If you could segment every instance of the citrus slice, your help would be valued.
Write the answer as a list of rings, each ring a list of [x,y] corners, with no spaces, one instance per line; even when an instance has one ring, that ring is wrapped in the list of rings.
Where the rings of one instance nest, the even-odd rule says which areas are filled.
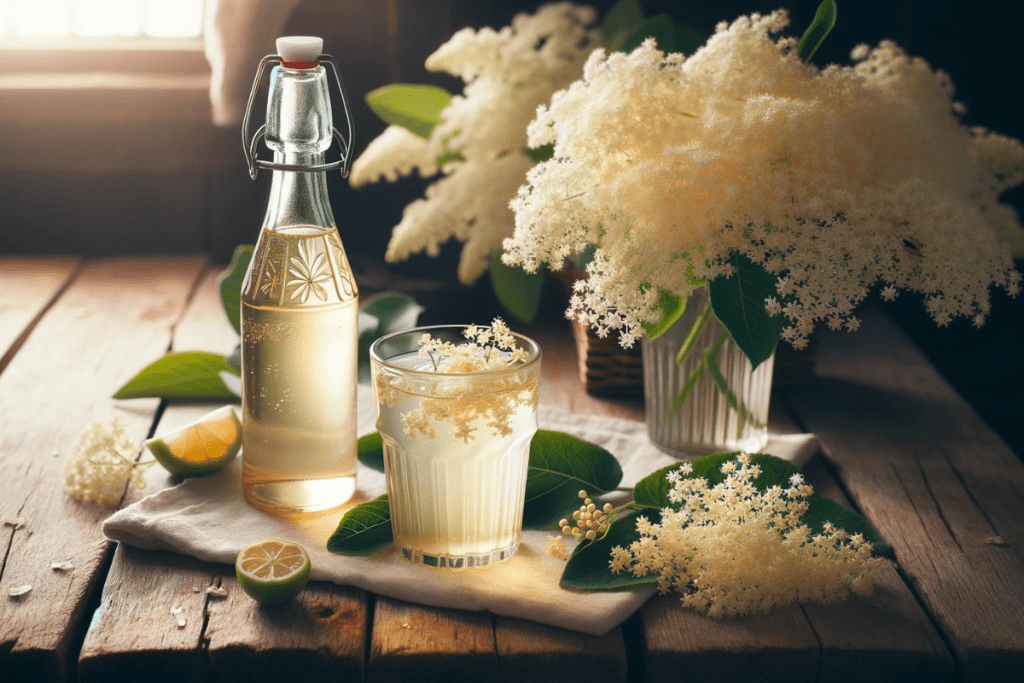
[[[311,562],[308,554],[303,547],[293,542],[275,539],[268,539],[245,547],[238,554],[236,560],[236,574],[239,582],[245,592],[260,603],[271,605],[281,604],[295,597],[307,584],[311,570]]]
[[[226,406],[204,416],[197,421],[173,431],[148,440],[144,443],[160,464],[172,474],[183,477],[203,475],[221,469],[236,456],[241,444],[241,422],[232,406]]]

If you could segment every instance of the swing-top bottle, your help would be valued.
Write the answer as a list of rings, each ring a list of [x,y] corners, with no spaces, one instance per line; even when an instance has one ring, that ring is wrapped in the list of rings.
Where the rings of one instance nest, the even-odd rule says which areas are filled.
[[[345,174],[351,141],[351,117],[347,142],[334,129],[324,59],[337,71],[327,55],[321,55],[322,39],[295,37],[278,39],[278,55],[267,57],[260,65],[243,128],[243,142],[253,178],[260,167],[273,169],[270,197],[262,228],[242,289],[243,491],[249,504],[276,512],[301,512],[332,508],[347,501],[355,490],[358,293],[329,202],[325,170],[340,167]],[[248,118],[263,69],[271,61],[281,61],[271,72],[266,123],[249,143]],[[325,154],[335,136],[342,147],[342,162],[325,165]],[[256,145],[261,135],[273,153],[273,163],[256,159]]]

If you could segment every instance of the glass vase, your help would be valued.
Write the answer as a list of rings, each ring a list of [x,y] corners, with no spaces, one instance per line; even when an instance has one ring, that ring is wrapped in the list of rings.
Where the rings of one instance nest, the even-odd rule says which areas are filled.
[[[767,422],[775,353],[755,369],[708,307],[709,301],[707,287],[698,287],[691,295],[683,313],[670,329],[653,341],[644,338],[642,342],[646,421],[650,438],[660,448],[680,458],[691,458],[718,452],[742,451],[753,452],[761,450],[767,442]],[[682,360],[677,358],[695,326],[699,328],[690,351]]]

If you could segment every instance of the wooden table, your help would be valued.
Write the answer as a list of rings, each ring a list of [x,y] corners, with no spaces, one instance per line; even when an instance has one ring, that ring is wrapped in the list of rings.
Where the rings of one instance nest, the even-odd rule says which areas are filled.
[[[829,606],[796,605],[762,616],[714,621],[681,609],[673,597],[655,597],[622,627],[599,639],[495,615],[421,607],[330,584],[312,583],[294,603],[279,609],[263,609],[239,591],[231,568],[168,553],[146,552],[105,542],[98,525],[110,511],[78,505],[63,492],[62,462],[78,432],[92,419],[108,417],[115,404],[135,439],[191,420],[210,409],[210,405],[164,404],[157,400],[114,401],[108,397],[132,374],[170,348],[230,351],[235,336],[222,318],[214,280],[217,270],[197,255],[103,259],[0,257],[0,515],[25,518],[24,527],[0,527],[0,680],[327,680],[663,681],[1022,680],[1024,665],[1024,466],[892,324],[872,314],[857,334],[824,337],[815,381],[775,392],[773,427],[814,431],[822,440],[822,454],[807,469],[817,490],[858,507],[894,547],[897,561],[885,567],[873,596]],[[641,405],[592,399],[579,388],[568,329],[537,331],[546,352],[541,399],[547,405],[642,419]],[[173,482],[154,469],[144,492],[129,488],[122,506]],[[23,599],[8,599],[7,589],[24,584],[35,586]],[[227,587],[227,599],[212,599],[204,591],[210,584]],[[180,629],[170,607],[181,606],[186,625]],[[73,562],[70,572],[52,571],[51,562]]]

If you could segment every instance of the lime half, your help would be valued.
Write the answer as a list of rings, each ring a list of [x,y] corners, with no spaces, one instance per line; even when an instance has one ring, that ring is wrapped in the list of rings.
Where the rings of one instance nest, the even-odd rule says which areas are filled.
[[[204,416],[197,421],[173,431],[149,439],[145,443],[158,462],[173,475],[187,477],[207,474],[222,468],[236,456],[241,444],[241,424],[237,414],[232,406],[226,406]]]
[[[260,603],[271,605],[281,604],[295,597],[307,584],[311,570],[311,563],[307,551],[301,546],[293,542],[275,539],[269,539],[247,546],[236,557],[236,574],[239,582],[245,592]]]

